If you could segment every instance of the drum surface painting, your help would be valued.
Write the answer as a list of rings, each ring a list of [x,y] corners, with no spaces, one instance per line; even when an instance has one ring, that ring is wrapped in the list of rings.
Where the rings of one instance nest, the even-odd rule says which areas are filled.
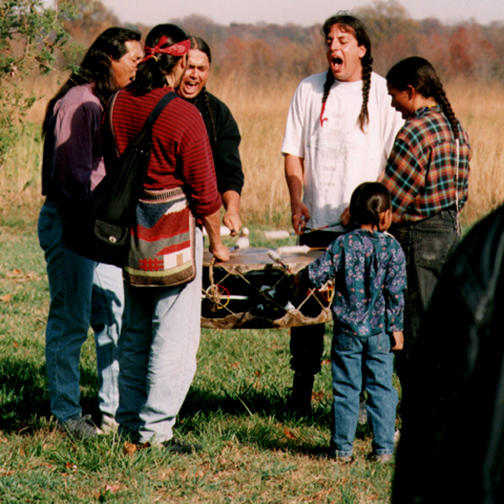
[[[232,252],[230,260],[225,263],[214,263],[210,254],[205,251],[203,271],[202,306],[202,327],[227,329],[234,328],[282,328],[322,323],[331,320],[330,306],[334,287],[330,283],[321,289],[310,289],[303,292],[296,292],[293,276],[322,254],[322,250],[285,247],[285,251],[263,248],[251,248]]]

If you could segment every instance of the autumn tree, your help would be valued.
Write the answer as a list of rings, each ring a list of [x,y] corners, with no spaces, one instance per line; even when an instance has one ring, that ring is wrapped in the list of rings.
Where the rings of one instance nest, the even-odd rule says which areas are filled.
[[[62,2],[57,9],[47,8],[41,0],[0,0],[0,165],[2,165],[6,153],[15,140],[18,130],[18,126],[22,123],[27,111],[36,97],[22,85],[25,78],[35,72],[45,73],[52,69],[55,60],[55,56],[67,42],[68,36],[61,23],[61,17],[67,14],[67,5]]]

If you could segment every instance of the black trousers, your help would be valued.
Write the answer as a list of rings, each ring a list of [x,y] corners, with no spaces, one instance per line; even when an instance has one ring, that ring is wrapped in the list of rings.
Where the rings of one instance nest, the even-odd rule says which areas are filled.
[[[324,345],[323,340],[325,329],[325,324],[316,324],[314,325],[295,327],[291,328],[290,348],[291,354],[291,367],[296,374],[303,375],[312,376],[319,372],[321,368],[321,359],[323,352]],[[326,247],[343,233],[338,232],[324,231],[312,231],[299,236],[299,245],[307,245],[311,247]]]

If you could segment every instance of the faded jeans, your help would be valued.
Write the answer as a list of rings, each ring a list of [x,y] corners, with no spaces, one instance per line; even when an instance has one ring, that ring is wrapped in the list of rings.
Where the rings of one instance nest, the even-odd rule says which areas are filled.
[[[82,413],[80,402],[80,350],[87,337],[90,325],[95,335],[99,389],[98,396],[100,412],[114,418],[118,403],[118,381],[119,369],[117,344],[121,326],[122,312],[124,304],[122,273],[120,268],[90,260],[79,255],[68,249],[62,242],[62,219],[58,205],[53,202],[46,202],[41,209],[38,224],[39,243],[45,254],[50,293],[50,305],[46,331],[46,363],[51,407],[51,411],[61,423],[68,419],[80,417]]]
[[[119,380],[120,400],[117,416],[121,432],[132,436],[136,442],[162,443],[171,439],[177,416],[190,387],[196,370],[196,356],[199,344],[200,333],[203,238],[201,230],[196,228],[196,279],[182,286],[172,287],[135,287],[125,284],[125,309],[122,332],[119,340],[120,354],[120,375]]]
[[[361,388],[367,391],[367,413],[373,434],[373,454],[391,454],[394,450],[395,419],[398,396],[392,384],[393,366],[393,356],[390,336],[386,334],[374,335],[362,338],[341,332],[335,327],[332,346],[333,404],[333,419],[331,443],[331,450],[334,456],[352,456],[353,445],[359,413],[359,403]]]

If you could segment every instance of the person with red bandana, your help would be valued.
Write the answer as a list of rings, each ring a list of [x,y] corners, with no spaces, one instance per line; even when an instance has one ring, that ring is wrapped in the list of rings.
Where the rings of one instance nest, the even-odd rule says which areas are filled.
[[[196,278],[182,285],[141,287],[125,282],[125,308],[120,341],[119,409],[116,416],[122,433],[135,442],[160,445],[173,452],[191,452],[195,447],[174,438],[173,427],[196,370],[196,358],[200,335],[201,291],[203,240],[201,227],[197,225],[195,240]],[[135,81],[128,87],[118,92],[111,110],[112,130],[120,154],[140,132],[147,118],[160,100],[170,93],[175,95],[162,111],[152,129],[152,148],[142,199],[149,199],[151,206],[166,194],[182,190],[191,213],[206,229],[210,243],[209,250],[217,260],[229,260],[229,250],[222,244],[220,236],[220,200],[208,137],[202,118],[195,107],[174,93],[185,72],[190,42],[183,30],[173,24],[162,24],[154,27],[145,38],[145,59],[139,65]],[[165,235],[170,236],[171,229],[163,228]]]

